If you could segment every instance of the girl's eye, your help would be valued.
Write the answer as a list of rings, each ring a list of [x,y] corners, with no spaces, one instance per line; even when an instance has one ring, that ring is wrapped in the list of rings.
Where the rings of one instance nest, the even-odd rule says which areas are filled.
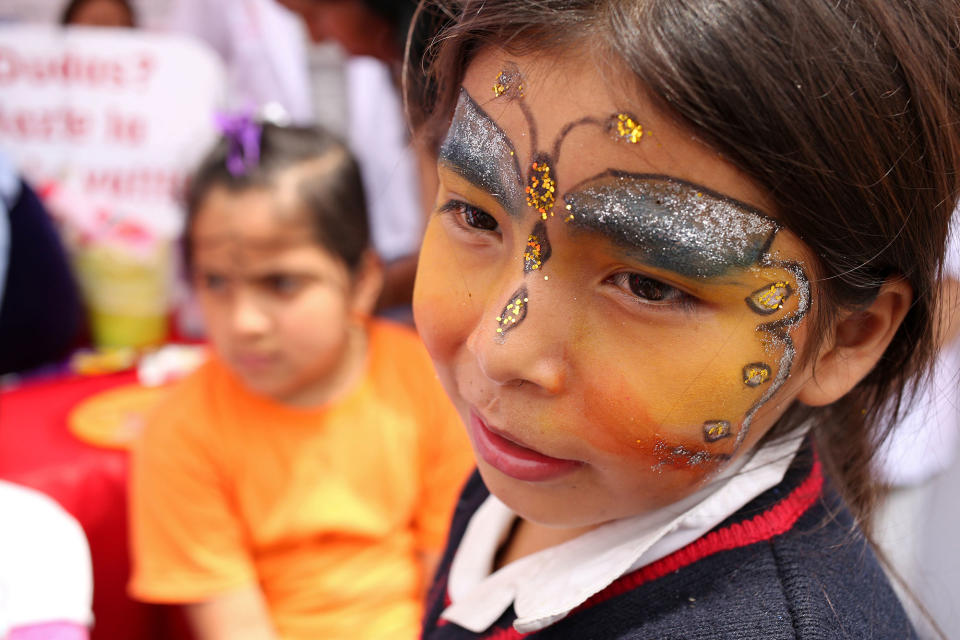
[[[227,285],[227,278],[219,274],[213,273],[205,273],[200,275],[200,285],[205,289],[214,292],[223,291]]]
[[[484,231],[499,231],[499,224],[495,218],[483,210],[476,207],[460,201],[452,200],[441,206],[440,211],[452,213],[456,215],[461,219],[463,224],[468,227]]]
[[[652,278],[647,277],[635,272],[620,272],[611,277],[611,282],[618,287],[645,304],[666,305],[680,305],[684,307],[692,305],[695,299],[688,294],[674,287]]]
[[[264,277],[262,281],[264,285],[270,292],[281,295],[290,295],[296,293],[299,289],[302,283],[302,279],[295,276],[284,274],[272,274]]]

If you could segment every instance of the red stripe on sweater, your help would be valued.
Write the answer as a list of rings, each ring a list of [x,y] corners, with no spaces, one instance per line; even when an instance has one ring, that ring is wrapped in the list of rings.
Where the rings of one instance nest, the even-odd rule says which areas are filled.
[[[709,533],[675,552],[653,563],[621,577],[574,609],[570,615],[589,608],[696,562],[706,557],[722,551],[731,550],[767,540],[790,530],[796,522],[818,499],[823,489],[823,476],[819,458],[815,455],[809,476],[785,498],[767,510],[746,521],[736,523]],[[532,634],[518,632],[512,627],[498,629],[485,636],[483,640],[520,640]]]

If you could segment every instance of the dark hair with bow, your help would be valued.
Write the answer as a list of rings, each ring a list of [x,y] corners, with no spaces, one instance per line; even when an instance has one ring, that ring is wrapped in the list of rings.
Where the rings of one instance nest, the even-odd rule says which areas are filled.
[[[296,190],[302,212],[308,219],[318,244],[333,255],[340,258],[351,271],[360,265],[364,252],[369,246],[369,230],[365,197],[359,169],[347,147],[331,133],[320,128],[306,127],[283,127],[267,123],[260,124],[247,116],[219,116],[218,124],[225,135],[202,162],[188,184],[186,195],[187,218],[184,239],[184,254],[187,267],[191,266],[191,231],[196,215],[212,189],[219,187],[235,192],[256,188],[272,188],[282,173],[292,169],[303,169]]]

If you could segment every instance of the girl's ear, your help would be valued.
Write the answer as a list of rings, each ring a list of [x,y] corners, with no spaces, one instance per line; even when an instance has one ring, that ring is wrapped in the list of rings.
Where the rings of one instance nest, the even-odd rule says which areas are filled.
[[[887,279],[881,287],[878,295],[868,307],[845,314],[834,327],[831,335],[826,336],[825,344],[833,345],[817,354],[813,362],[811,378],[805,382],[797,396],[798,400],[810,406],[823,406],[836,401],[847,393],[868,374],[879,360],[893,338],[908,310],[913,298],[912,286],[899,275]]]
[[[366,249],[353,275],[353,286],[351,294],[351,312],[358,317],[368,317],[372,314],[383,285],[383,267],[379,256],[371,249]]]

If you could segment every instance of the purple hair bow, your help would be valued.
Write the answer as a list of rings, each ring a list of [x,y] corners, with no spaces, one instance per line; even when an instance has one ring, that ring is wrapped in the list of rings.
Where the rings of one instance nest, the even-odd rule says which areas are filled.
[[[251,169],[258,165],[260,153],[260,140],[262,129],[261,125],[255,121],[251,112],[246,112],[237,114],[221,113],[214,114],[215,123],[229,144],[226,161],[226,167],[232,176],[243,176]]]

